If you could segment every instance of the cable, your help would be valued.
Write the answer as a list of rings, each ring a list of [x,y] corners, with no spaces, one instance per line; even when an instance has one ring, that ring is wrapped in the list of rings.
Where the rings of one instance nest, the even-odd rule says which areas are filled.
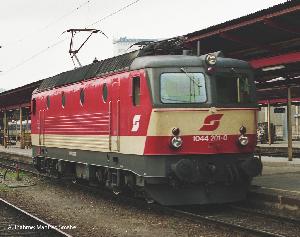
[[[3,46],[6,47],[16,43],[19,43],[30,37],[32,37],[32,34],[36,34],[44,31],[50,27],[51,26],[62,20],[72,14],[76,11],[77,11],[81,8],[90,3],[93,0],[88,0],[86,1],[62,16],[55,20],[51,22],[45,26],[35,31],[29,35],[25,36],[22,38],[15,41],[10,42]]]
[[[77,11],[78,10],[84,6],[90,3],[92,0],[89,0],[85,2],[80,5],[72,10],[68,13],[59,18],[55,21],[54,21],[51,23],[50,23],[43,28],[43,30],[46,29],[53,24],[55,24],[55,23],[60,21],[70,15],[74,13],[73,12]]]
[[[133,5],[139,2],[140,1],[142,0],[137,0],[133,2],[132,2],[129,4],[115,11],[100,19],[88,26],[89,27],[93,26],[106,19],[120,12]]]
[[[21,62],[7,70],[7,71],[4,72],[4,75],[12,71],[21,66],[29,61],[30,61],[40,55],[52,48],[55,47],[60,44],[64,42],[67,38],[66,36],[65,38],[58,41],[49,46],[48,47],[41,50],[35,54],[26,59],[22,60]]]
[[[52,48],[64,42],[68,37],[64,37],[66,38],[60,40],[49,46],[48,47],[41,50],[35,54],[26,59],[21,61],[21,62],[4,72],[4,74],[8,73],[23,65],[28,62],[42,54]],[[142,0],[135,0],[135,1],[115,11],[100,19],[88,26],[89,27],[99,23],[100,22],[120,12],[133,5],[137,3]],[[86,3],[91,1],[92,0],[88,0]]]

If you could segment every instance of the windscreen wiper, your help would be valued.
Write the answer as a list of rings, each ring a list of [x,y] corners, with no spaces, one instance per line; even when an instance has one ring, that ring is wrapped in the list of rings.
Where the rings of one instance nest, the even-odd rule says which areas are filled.
[[[186,70],[182,67],[183,68],[180,68],[181,71],[185,73],[188,78],[196,84],[199,88],[202,87],[199,82],[197,82],[194,78],[190,76]]]

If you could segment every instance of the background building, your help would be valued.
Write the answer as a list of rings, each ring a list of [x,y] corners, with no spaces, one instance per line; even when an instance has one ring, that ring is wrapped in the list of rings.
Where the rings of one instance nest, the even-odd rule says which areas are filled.
[[[279,105],[281,104],[273,106],[275,105],[270,106],[270,122],[274,125],[275,131],[275,139],[278,140],[282,140],[286,141],[287,139],[287,106],[285,105]],[[298,105],[292,105],[291,109],[292,123],[292,129],[293,139],[295,140],[299,140],[300,136],[300,129],[299,125],[300,125],[299,121],[300,106]],[[267,113],[268,107],[262,107],[260,111],[258,113],[258,123],[267,123],[268,119],[268,115]]]
[[[133,51],[139,48],[136,46],[130,47],[134,44],[139,42],[148,41],[157,41],[157,39],[138,39],[134,38],[120,37],[119,39],[115,39],[113,40],[114,56],[115,56]]]

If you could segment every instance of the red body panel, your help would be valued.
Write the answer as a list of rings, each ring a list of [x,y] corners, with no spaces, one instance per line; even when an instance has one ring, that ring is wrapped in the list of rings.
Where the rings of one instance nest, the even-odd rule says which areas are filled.
[[[91,135],[136,136],[146,135],[148,123],[151,111],[151,105],[149,91],[147,87],[144,70],[138,71],[126,72],[105,77],[106,78],[98,78],[42,92],[33,96],[36,100],[36,114],[32,116],[32,134],[39,134],[41,129],[44,134],[77,135]],[[141,86],[140,105],[133,107],[132,98],[132,78],[136,76],[140,76]],[[142,118],[138,132],[131,132],[133,116],[138,113]],[[108,88],[108,95],[107,102],[104,102],[102,96],[102,87],[105,82]],[[80,90],[84,88],[85,97],[83,106],[80,102]],[[62,105],[62,93],[64,93],[66,98],[66,104],[64,108]],[[50,106],[48,109],[46,105],[47,96],[50,96]],[[119,99],[119,111],[117,111],[117,105]],[[119,125],[116,118],[119,115]],[[110,124],[110,118],[112,121]]]

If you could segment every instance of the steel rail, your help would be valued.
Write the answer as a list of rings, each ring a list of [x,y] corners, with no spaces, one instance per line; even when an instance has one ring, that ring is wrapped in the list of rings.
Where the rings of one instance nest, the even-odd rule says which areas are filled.
[[[205,221],[207,223],[212,224],[210,223],[216,224],[220,226],[222,226],[226,228],[230,227],[230,230],[234,229],[237,231],[245,232],[256,235],[256,236],[265,237],[288,237],[285,235],[283,235],[263,230],[248,227],[238,224],[236,224],[229,222],[217,219],[209,216],[197,214],[186,211],[178,210],[179,209],[167,208],[171,211],[178,214],[183,215],[193,220],[196,219],[201,221]]]
[[[16,170],[16,166],[13,164],[17,164],[19,165],[21,164],[25,166],[31,167],[33,165],[29,164],[28,164],[24,162],[14,160],[10,160],[10,164],[7,163],[8,159],[5,159],[6,162],[5,163],[1,162],[2,159],[3,161],[2,157],[0,157],[0,167],[2,167],[6,169],[15,170]],[[41,175],[38,172],[28,169],[25,168],[21,166],[20,166],[17,168],[21,171],[22,171],[38,175]]]
[[[245,207],[238,206],[231,204],[230,203],[229,207],[238,211],[243,211],[248,213],[252,213],[262,217],[266,217],[271,218],[278,221],[290,223],[300,226],[300,219],[293,218],[280,215],[270,214],[272,213],[266,213],[262,211],[252,209]]]
[[[7,206],[23,214],[31,219],[35,220],[36,222],[41,223],[46,226],[47,226],[56,232],[62,235],[63,236],[67,237],[71,237],[73,236],[64,232],[58,228],[37,217],[22,209],[7,201],[1,198],[0,197],[0,202],[4,203]]]

